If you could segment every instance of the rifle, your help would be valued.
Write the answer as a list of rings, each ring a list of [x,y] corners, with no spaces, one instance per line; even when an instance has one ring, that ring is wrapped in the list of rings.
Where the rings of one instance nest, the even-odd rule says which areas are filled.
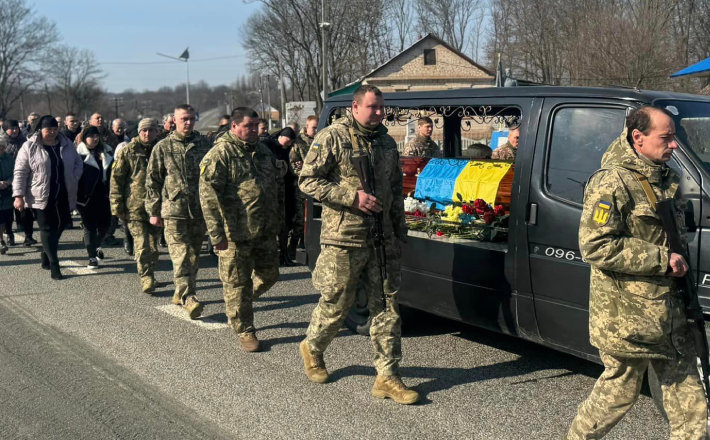
[[[386,261],[387,263],[384,241],[383,218],[383,212],[374,213],[375,224],[372,233],[373,244],[375,251],[376,261],[380,276],[380,284],[383,306],[383,310],[387,310],[385,287],[385,281],[387,278]],[[364,191],[368,194],[376,197],[376,185],[373,168],[370,163],[370,157],[367,155],[353,156],[352,161]]]
[[[678,232],[674,199],[666,199],[656,203],[656,212],[660,218],[667,236],[670,249],[674,253],[682,255],[688,265],[688,270],[685,276],[680,279],[679,287],[686,307],[687,319],[691,325],[696,351],[701,363],[702,377],[707,399],[710,392],[710,354],[703,312],[699,303],[696,285],[692,278],[694,274],[690,265],[689,256],[681,242]]]

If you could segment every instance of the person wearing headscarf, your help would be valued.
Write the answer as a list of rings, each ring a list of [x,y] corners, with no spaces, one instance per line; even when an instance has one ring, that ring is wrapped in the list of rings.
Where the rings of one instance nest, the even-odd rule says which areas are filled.
[[[62,279],[58,256],[58,244],[63,231],[70,220],[70,211],[76,207],[78,183],[83,169],[83,162],[73,143],[60,133],[56,120],[50,114],[39,118],[36,131],[21,148],[17,156],[13,176],[13,186],[14,207],[18,210],[33,209],[39,226],[42,245],[41,262],[42,269],[50,270],[51,278],[57,280]]]
[[[270,149],[280,167],[284,182],[285,206],[285,210],[284,223],[278,236],[280,253],[280,263],[284,266],[292,266],[296,264],[290,259],[288,251],[288,239],[289,233],[293,227],[293,222],[296,210],[296,196],[297,174],[289,167],[290,161],[289,156],[293,143],[296,138],[296,134],[291,127],[286,127],[275,134],[261,141],[265,145]]]
[[[77,138],[80,142],[77,149],[83,160],[83,171],[79,182],[77,196],[77,205],[81,216],[84,236],[84,242],[89,258],[87,269],[98,269],[100,260],[104,260],[104,254],[100,246],[111,224],[111,214],[109,198],[110,177],[113,158],[109,152],[109,148],[101,141],[99,129],[94,126],[87,126]]]

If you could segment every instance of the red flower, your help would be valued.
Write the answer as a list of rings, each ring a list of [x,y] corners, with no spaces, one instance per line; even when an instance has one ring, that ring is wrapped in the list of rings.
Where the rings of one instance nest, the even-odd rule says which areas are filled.
[[[498,216],[504,216],[506,212],[504,207],[501,205],[497,205],[494,210],[495,215]]]
[[[474,207],[469,204],[465,204],[463,205],[462,206],[462,211],[466,214],[471,215],[475,214],[476,211]]]
[[[474,202],[474,206],[477,210],[480,209],[484,209],[489,205],[482,199],[476,199]]]
[[[444,235],[440,230],[437,230],[436,235],[438,237],[440,237]]]
[[[496,217],[496,215],[495,213],[491,211],[488,211],[483,214],[483,219],[485,222],[485,223],[489,225],[492,224]]]

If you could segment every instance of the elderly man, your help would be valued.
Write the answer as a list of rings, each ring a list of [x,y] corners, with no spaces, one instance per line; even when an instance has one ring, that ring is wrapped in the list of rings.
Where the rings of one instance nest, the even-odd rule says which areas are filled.
[[[408,236],[404,213],[403,180],[396,143],[382,123],[384,115],[384,99],[380,90],[370,85],[362,85],[354,92],[351,115],[340,118],[317,135],[305,159],[299,180],[299,187],[305,194],[321,201],[323,205],[321,239],[321,251],[316,263],[313,282],[322,295],[312,315],[305,339],[299,344],[306,375],[312,382],[323,383],[330,379],[322,355],[337,334],[355,300],[358,282],[364,280],[372,322],[370,332],[375,350],[374,364],[378,374],[371,392],[376,398],[391,398],[399,404],[413,404],[419,400],[418,393],[408,388],[400,379],[399,364],[401,357],[401,321],[397,300],[401,280],[400,257],[400,245]],[[382,216],[387,266],[387,280],[381,280],[373,243],[374,216],[378,212]],[[366,159],[372,168],[378,197],[365,193],[353,162],[354,156]],[[379,293],[383,287],[387,305]]]
[[[519,144],[520,130],[518,126],[513,127],[509,128],[508,137],[506,144],[494,150],[491,158],[493,159],[509,161],[514,161],[517,153],[517,149]]]
[[[116,137],[116,142],[117,142],[116,146],[124,142],[127,142],[131,140],[126,134],[126,123],[122,118],[118,118],[113,120],[112,125],[112,129],[113,133]]]
[[[40,116],[37,112],[33,112],[28,115],[27,119],[27,123],[24,134],[27,137],[34,133],[35,127],[34,128],[35,123],[38,119]]]
[[[95,127],[99,130],[100,140],[105,144],[109,145],[112,150],[118,145],[118,141],[116,137],[112,131],[108,130],[104,124],[104,120],[103,116],[99,113],[93,113],[89,120],[89,124]]]
[[[176,126],[175,123],[175,117],[173,113],[166,115],[163,121],[163,125],[158,136],[158,141],[165,139],[168,135],[174,131]]]
[[[176,305],[182,305],[192,320],[199,317],[203,308],[196,295],[196,282],[199,265],[199,255],[202,243],[207,230],[205,224],[199,197],[200,162],[211,147],[209,140],[194,130],[195,120],[195,109],[186,103],[175,108],[175,130],[153,148],[147,169],[145,207],[153,226],[164,226],[169,252],[173,264],[175,291],[171,302]]]
[[[418,135],[405,146],[403,152],[403,156],[432,157],[440,156],[439,152],[440,150],[438,146],[431,138],[433,131],[433,122],[431,118],[427,117],[423,117],[418,120]]]
[[[608,148],[602,159],[601,168],[590,178],[585,190],[579,234],[581,256],[591,265],[589,309],[590,344],[598,348],[605,370],[596,383],[588,399],[581,404],[567,436],[568,440],[601,439],[620,421],[637,400],[649,365],[653,366],[662,388],[664,408],[670,422],[670,439],[706,440],[707,404],[697,367],[697,356],[688,315],[676,280],[687,273],[688,266],[683,256],[671,251],[661,222],[655,213],[657,200],[672,200],[676,206],[679,234],[684,242],[684,201],[681,194],[679,174],[667,165],[678,145],[675,139],[675,125],[671,114],[664,109],[646,106],[632,111],[626,119],[626,129]]]
[[[276,244],[273,237],[279,232],[283,210],[283,187],[276,160],[266,146],[258,142],[257,126],[258,116],[254,110],[238,106],[232,113],[230,131],[223,134],[201,162],[200,199],[210,237],[219,256],[219,274],[223,283],[226,312],[232,327],[238,335],[240,346],[246,352],[259,351],[259,342],[255,335],[254,316],[252,302],[275,284],[279,274]],[[250,170],[255,172],[236,172],[231,170]]]
[[[150,294],[155,290],[156,283],[154,275],[155,267],[159,257],[158,242],[161,232],[161,228],[150,224],[144,201],[147,195],[146,186],[146,177],[149,157],[157,141],[158,125],[155,119],[146,118],[140,121],[138,128],[138,136],[132,140],[116,154],[111,180],[111,188],[110,192],[112,214],[124,221],[124,226],[133,238],[132,243],[134,248],[138,274],[141,279],[143,293]]]
[[[74,113],[69,112],[65,115],[64,122],[64,128],[60,132],[65,136],[71,141],[74,142],[77,136],[81,131],[80,121]]]

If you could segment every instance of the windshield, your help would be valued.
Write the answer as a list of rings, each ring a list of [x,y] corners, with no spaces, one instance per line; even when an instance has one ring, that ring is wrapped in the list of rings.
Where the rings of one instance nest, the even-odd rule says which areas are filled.
[[[710,102],[690,101],[681,101],[669,100],[667,101],[657,101],[656,106],[665,108],[673,115],[676,126],[676,136],[680,142],[689,147],[702,162],[707,173],[710,174]]]

